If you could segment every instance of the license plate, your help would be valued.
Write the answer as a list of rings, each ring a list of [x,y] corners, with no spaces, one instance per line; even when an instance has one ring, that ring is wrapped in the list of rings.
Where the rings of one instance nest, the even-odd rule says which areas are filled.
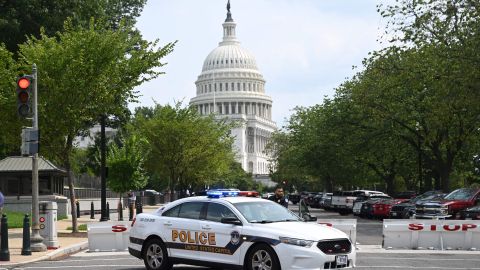
[[[348,261],[348,256],[346,255],[339,255],[337,256],[336,257],[336,265],[338,266],[343,265],[341,266],[346,265],[347,265]]]

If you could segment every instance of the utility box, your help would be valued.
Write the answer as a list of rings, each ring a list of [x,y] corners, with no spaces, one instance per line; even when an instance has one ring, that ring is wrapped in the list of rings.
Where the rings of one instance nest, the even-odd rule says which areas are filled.
[[[57,218],[57,202],[39,202],[39,220],[38,222],[40,230],[40,235],[44,238],[43,242],[47,247],[47,249],[57,249],[59,246],[59,241],[58,241],[56,224]]]

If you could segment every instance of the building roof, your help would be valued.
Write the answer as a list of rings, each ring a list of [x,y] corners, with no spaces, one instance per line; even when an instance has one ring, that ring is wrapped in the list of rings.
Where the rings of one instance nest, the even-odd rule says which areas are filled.
[[[0,173],[7,172],[32,172],[32,157],[21,157],[15,156],[13,157],[8,157],[0,161]],[[56,172],[66,174],[65,170],[56,166],[51,162],[42,157],[39,157],[38,162],[38,168],[39,172]]]

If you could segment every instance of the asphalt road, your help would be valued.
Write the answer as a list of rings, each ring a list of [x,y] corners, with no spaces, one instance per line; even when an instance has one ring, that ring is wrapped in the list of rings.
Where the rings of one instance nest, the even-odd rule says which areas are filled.
[[[377,270],[388,269],[418,269],[439,270],[456,269],[460,270],[469,269],[476,269],[480,270],[480,252],[471,255],[461,254],[456,255],[443,253],[431,254],[419,254],[414,251],[410,253],[365,253],[359,250],[357,253],[357,268],[362,269],[373,269]],[[56,261],[47,261],[28,264],[21,267],[0,268],[0,270],[5,269],[17,269],[15,270],[28,269],[36,270],[45,269],[72,269],[127,270],[145,269],[142,261],[130,256],[127,252],[115,253],[91,253],[84,252]],[[333,212],[328,212],[318,209],[311,209],[311,214],[315,215],[320,219],[357,219],[357,242],[362,245],[381,245],[382,239],[382,222],[378,220],[361,219],[353,216],[354,215],[342,216]],[[207,268],[190,266],[186,265],[175,265],[174,270],[188,270],[209,269]],[[290,205],[290,209],[296,212],[299,206]]]
[[[357,269],[376,269],[380,270],[397,269],[419,269],[438,270],[457,269],[461,270],[472,269],[480,269],[480,258],[479,254],[471,255],[421,254],[388,254],[388,257],[383,254],[373,254],[357,253]],[[0,268],[1,269],[13,269],[18,270],[27,269],[31,270],[58,269],[78,269],[113,270],[136,270],[145,269],[142,261],[131,256],[124,252],[115,254],[111,253],[107,254],[101,253],[87,253],[83,252],[60,261],[51,261],[39,262],[13,268]],[[175,265],[174,270],[190,270],[209,269],[207,268],[190,266],[186,265]]]

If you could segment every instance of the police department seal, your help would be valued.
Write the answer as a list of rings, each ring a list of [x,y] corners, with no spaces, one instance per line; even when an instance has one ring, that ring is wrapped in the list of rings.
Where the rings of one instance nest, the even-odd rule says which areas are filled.
[[[240,235],[238,231],[232,231],[231,234],[231,241],[230,241],[233,245],[237,245],[239,243],[240,239]]]

